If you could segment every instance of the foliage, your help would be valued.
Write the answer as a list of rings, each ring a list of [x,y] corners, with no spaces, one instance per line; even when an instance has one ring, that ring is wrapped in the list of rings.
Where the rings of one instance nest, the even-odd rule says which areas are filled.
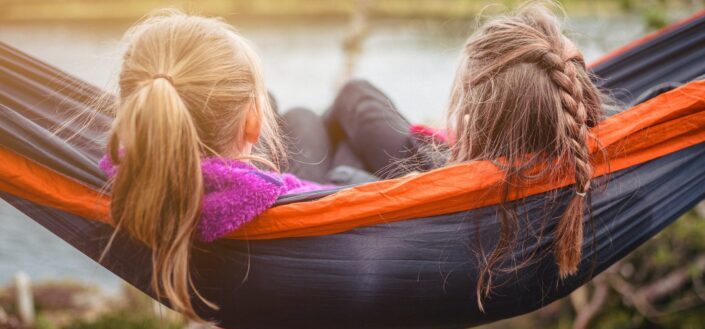
[[[646,26],[652,29],[660,29],[668,24],[668,19],[665,12],[662,10],[652,8],[644,11],[644,18]]]
[[[35,325],[36,329],[59,329],[53,321],[42,314],[38,314]]]

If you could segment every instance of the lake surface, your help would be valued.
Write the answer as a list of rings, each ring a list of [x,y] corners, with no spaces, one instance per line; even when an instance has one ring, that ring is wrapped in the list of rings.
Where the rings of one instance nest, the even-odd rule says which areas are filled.
[[[441,124],[443,112],[456,64],[457,55],[473,26],[470,21],[444,21],[405,20],[372,22],[353,76],[370,80],[387,93],[402,113],[414,122]],[[305,106],[321,113],[333,99],[340,81],[345,57],[341,45],[348,28],[346,22],[285,21],[267,25],[254,22],[236,23],[242,34],[253,41],[261,55],[267,82],[283,110],[296,106]],[[10,25],[0,23],[0,41],[7,43],[98,86],[113,90],[122,48],[120,37],[128,24],[119,24],[96,26],[92,24],[26,24]],[[0,285],[10,280],[17,271],[25,271],[35,280],[49,280],[68,279],[101,286],[109,291],[116,291],[122,281],[5,203],[0,201]],[[581,17],[569,21],[568,25],[588,61],[592,61],[609,51],[645,33],[646,29],[638,16],[611,17]]]

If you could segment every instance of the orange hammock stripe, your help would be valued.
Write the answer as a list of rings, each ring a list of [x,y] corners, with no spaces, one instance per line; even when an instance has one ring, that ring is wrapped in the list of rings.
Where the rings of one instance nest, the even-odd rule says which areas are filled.
[[[110,201],[109,197],[94,190],[78,182],[66,177],[11,151],[4,147],[0,147],[0,190],[33,202],[58,209],[90,219],[95,219],[107,222]]]
[[[371,183],[343,190],[318,200],[284,205],[270,209],[253,221],[226,237],[236,239],[267,239],[327,235],[346,231],[360,227],[416,218],[447,214],[497,204],[501,199],[499,184],[504,174],[487,161],[476,161],[442,168],[413,176]],[[593,130],[610,157],[607,164],[598,154],[596,145],[592,145],[596,176],[631,167],[705,141],[705,81],[695,81],[607,119]],[[0,189],[28,200],[88,218],[107,221],[110,198],[12,152],[0,147]],[[520,191],[517,198],[538,194],[571,184],[572,178],[542,181]]]
[[[228,236],[232,238],[263,239],[323,235],[346,231],[358,227],[379,224],[407,219],[452,213],[496,204],[501,201],[500,183],[504,174],[488,161],[477,161],[442,168],[414,176],[371,183],[344,190],[316,201],[286,205],[270,209],[254,221]],[[694,82],[609,118],[603,122],[593,131],[609,154],[609,165],[601,160],[602,156],[593,156],[597,176],[636,165],[705,141],[705,81]],[[572,179],[566,178],[561,181],[539,182],[519,192],[519,198],[548,191],[574,183]],[[592,150],[598,149],[592,144]]]

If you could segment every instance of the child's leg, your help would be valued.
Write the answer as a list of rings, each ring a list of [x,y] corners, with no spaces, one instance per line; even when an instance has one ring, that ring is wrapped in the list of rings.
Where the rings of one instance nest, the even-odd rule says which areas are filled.
[[[383,93],[368,82],[359,80],[354,80],[349,82],[342,88],[333,105],[324,116],[334,144],[345,141],[349,144],[351,149],[363,161],[366,170],[383,178],[399,177],[409,171],[420,170],[429,170],[428,165],[418,159],[408,160],[419,157],[418,145],[409,130],[410,124],[396,109],[390,100]]]
[[[327,130],[320,116],[307,109],[301,108],[295,108],[281,115],[282,130],[287,149],[288,163],[286,171],[292,173],[300,178],[320,183],[328,183],[326,179],[327,174],[331,167],[333,155],[333,150]]]
[[[340,166],[345,166],[355,168],[361,170],[366,170],[366,166],[357,154],[353,150],[350,144],[347,140],[341,140],[336,144],[331,166],[334,168]]]

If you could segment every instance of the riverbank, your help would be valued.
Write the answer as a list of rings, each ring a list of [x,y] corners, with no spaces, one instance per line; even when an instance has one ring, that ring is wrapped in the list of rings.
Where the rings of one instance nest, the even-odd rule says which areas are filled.
[[[138,0],[66,0],[62,1],[42,0],[0,0],[0,21],[11,22],[72,21],[133,21],[156,8],[174,7],[207,15],[223,16],[228,19],[246,18],[251,19],[282,19],[298,18],[321,19],[345,19],[363,7],[371,18],[409,18],[454,19],[474,17],[480,13],[493,13],[521,2],[517,0],[480,1],[476,0],[328,0],[259,0],[255,1],[243,0],[204,0],[200,1]],[[657,12],[692,11],[705,6],[704,0],[656,0],[648,1],[626,0],[566,0],[560,1],[571,16],[612,15],[621,15],[627,12],[642,12],[647,18]]]
[[[124,284],[119,294],[107,294],[96,286],[70,281],[46,281],[33,283],[27,275],[18,273],[14,282],[0,288],[0,328],[5,329],[168,329],[194,328],[182,316],[162,306],[134,287]]]

